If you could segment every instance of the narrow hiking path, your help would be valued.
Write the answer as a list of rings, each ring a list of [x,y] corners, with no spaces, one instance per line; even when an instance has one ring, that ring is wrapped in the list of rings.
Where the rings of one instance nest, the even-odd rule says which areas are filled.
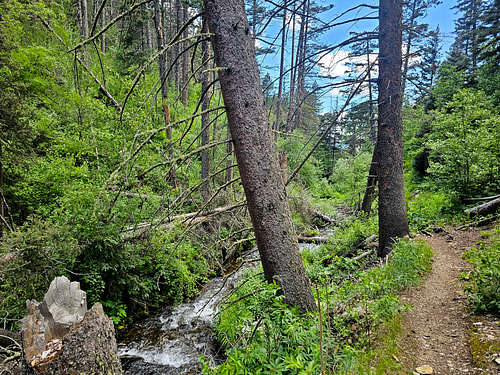
[[[470,347],[470,334],[473,324],[462,283],[459,278],[460,271],[468,269],[468,265],[462,258],[462,253],[475,245],[481,239],[480,230],[476,229],[461,231],[447,229],[421,237],[427,241],[435,253],[431,272],[420,287],[409,290],[402,296],[402,300],[412,304],[413,308],[403,316],[403,333],[400,344],[402,356],[401,360],[408,373],[421,374],[456,375],[463,374],[497,374],[494,363],[488,369],[481,369],[474,364]],[[499,339],[499,332],[494,327],[498,328],[498,322],[492,322],[488,335],[496,335],[495,340]],[[430,366],[433,370],[423,368],[420,366]]]

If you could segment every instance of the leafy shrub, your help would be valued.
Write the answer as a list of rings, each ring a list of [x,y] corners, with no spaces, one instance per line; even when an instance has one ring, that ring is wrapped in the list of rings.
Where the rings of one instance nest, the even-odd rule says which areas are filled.
[[[495,233],[492,239],[493,242],[491,246],[487,246],[483,243],[479,247],[470,249],[464,253],[464,257],[473,267],[466,286],[466,290],[470,293],[470,296],[473,307],[476,312],[487,312],[500,313],[500,227],[496,226]]]
[[[217,337],[229,355],[225,363],[216,367],[204,364],[203,374],[318,374],[321,369],[321,347],[319,341],[319,318],[318,314],[302,315],[295,309],[285,305],[276,285],[267,283],[261,273],[248,274],[235,290],[218,315],[216,327]],[[325,279],[318,289],[322,310],[322,345],[326,369],[332,373],[357,373],[366,363],[366,345],[369,341],[369,336],[375,327],[391,319],[405,307],[393,293],[418,282],[420,275],[430,269],[431,250],[422,242],[412,242],[402,239],[395,246],[391,261],[386,265],[366,271],[358,270],[356,283],[351,280],[328,284]]]
[[[452,197],[448,194],[440,192],[432,192],[427,191],[423,192],[418,192],[409,198],[407,205],[408,219],[411,226],[417,230],[421,230],[432,224],[441,223],[445,221],[449,216],[450,212],[454,205]]]
[[[464,195],[496,191],[500,188],[498,182],[500,159],[500,117],[493,112],[490,103],[482,91],[462,89],[455,94],[452,101],[438,114],[433,124],[432,132],[429,136],[428,146],[430,150],[430,165],[429,172],[441,186]]]
[[[8,235],[6,239],[0,243],[0,320],[5,319],[9,322],[9,327],[13,327],[25,313],[25,303],[27,299],[42,300],[45,293],[54,277],[64,275],[71,277],[70,273],[80,252],[81,248],[75,238],[73,238],[68,227],[56,225],[48,221],[41,221],[36,218],[30,218],[24,225]]]
[[[355,156],[348,155],[343,158],[336,161],[332,174],[329,179],[332,185],[331,189],[336,193],[336,198],[340,201],[349,201],[353,204],[361,199],[364,193],[366,186],[366,181],[370,164],[372,157],[372,153],[366,151],[360,153]]]

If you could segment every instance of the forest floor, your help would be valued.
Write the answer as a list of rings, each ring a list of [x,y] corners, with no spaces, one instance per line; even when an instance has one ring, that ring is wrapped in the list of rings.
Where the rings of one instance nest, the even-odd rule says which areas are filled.
[[[462,259],[463,252],[476,245],[478,241],[482,240],[480,231],[488,228],[472,229],[461,231],[447,228],[421,236],[432,248],[434,252],[432,271],[425,279],[420,287],[408,290],[402,297],[402,301],[409,303],[414,307],[403,316],[403,331],[400,342],[401,362],[408,374],[436,374],[440,375],[479,374],[500,374],[500,318],[488,315],[476,316],[471,313],[460,275],[461,271],[467,271],[470,265]]]

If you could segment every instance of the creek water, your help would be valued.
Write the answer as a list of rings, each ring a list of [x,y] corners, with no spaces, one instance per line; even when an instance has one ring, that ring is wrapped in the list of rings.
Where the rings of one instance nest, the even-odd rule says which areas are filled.
[[[213,321],[218,305],[230,292],[242,277],[245,270],[260,266],[258,251],[254,249],[243,257],[243,262],[239,269],[228,277],[220,277],[210,280],[193,301],[182,304],[173,309],[168,309],[145,321],[136,332],[130,332],[128,336],[132,337],[121,342],[118,348],[124,371],[126,375],[171,375],[196,374],[201,372],[200,354],[213,364],[218,363],[224,359],[214,335],[213,328]],[[301,249],[307,248],[312,249],[319,247],[313,244],[300,244]]]

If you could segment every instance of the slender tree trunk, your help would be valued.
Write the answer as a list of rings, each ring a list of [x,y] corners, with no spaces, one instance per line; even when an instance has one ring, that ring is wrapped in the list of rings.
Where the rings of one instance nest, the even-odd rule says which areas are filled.
[[[373,102],[373,91],[371,79],[371,72],[370,65],[371,67],[370,56],[370,42],[368,39],[366,42],[366,55],[368,71],[367,74],[368,83],[369,103],[369,120],[370,138],[375,146],[377,138],[376,131],[376,126],[374,109]]]
[[[177,58],[180,52],[180,44],[176,43],[174,47],[174,59],[177,59],[175,63],[174,70],[174,78],[176,90],[180,92],[180,70],[181,72],[179,61]],[[175,2],[175,29],[171,36],[174,36],[181,27],[181,14],[182,16],[181,1],[177,0]]]
[[[103,33],[100,38],[101,38],[101,51],[102,53],[106,53],[106,36],[105,38],[106,33]],[[106,6],[104,7],[101,13],[101,26],[103,29],[106,24]],[[101,1],[105,1],[107,0],[103,0]]]
[[[213,35],[212,42],[217,66],[225,68],[218,72],[224,101],[241,177],[266,278],[270,282],[274,281],[279,285],[287,303],[298,306],[304,311],[315,311],[315,304],[299,251],[297,239],[280,170],[275,147],[268,121],[255,54],[255,49],[245,11],[243,0],[204,0],[206,16],[210,31]]]
[[[376,160],[377,152],[377,146],[375,142],[375,145],[369,170],[366,188],[364,196],[362,203],[361,209],[365,214],[369,215],[371,211],[372,205],[375,198],[375,191],[377,183],[377,164]]]
[[[80,0],[81,17],[80,22],[81,20],[81,26],[80,24],[81,30],[81,34],[84,39],[87,39],[89,35],[88,18],[88,11],[87,0]]]
[[[210,105],[210,100],[209,93],[206,92],[209,84],[209,73],[207,72],[209,55],[209,42],[205,40],[202,44],[202,63],[204,64],[201,83],[201,88],[203,96],[202,101],[202,111],[206,111]],[[210,197],[210,185],[208,178],[210,173],[209,162],[209,150],[204,150],[201,154],[201,180],[208,180],[203,183],[201,190],[203,199],[205,201]],[[210,117],[209,113],[204,113],[201,118],[201,128],[202,126],[201,136],[202,146],[209,144],[210,140],[210,131],[209,127]],[[207,26],[205,21],[203,21],[202,33],[207,33]]]
[[[187,52],[183,54],[182,61],[182,87],[184,87],[182,94],[182,104],[186,107],[188,103],[188,84],[189,62],[189,55]],[[182,7],[183,19],[183,25],[188,21],[188,7],[185,3]],[[183,34],[183,38],[186,39],[188,38],[188,29],[186,28]],[[187,41],[183,43],[183,49],[187,47],[189,43]]]
[[[379,198],[379,243],[378,256],[385,256],[390,252],[395,238],[406,236],[409,232],[404,193],[402,132],[401,101],[402,96],[401,87],[401,27],[402,5],[401,0],[380,0],[379,15],[379,49],[378,108],[379,116],[377,149],[376,160],[378,164]]]
[[[415,21],[417,16],[416,11],[417,1],[421,0],[413,0],[412,6],[412,10],[410,18],[410,23],[408,26],[408,36],[406,42],[406,46],[403,63],[402,82],[402,89],[401,89],[403,97],[404,97],[406,86],[409,63],[411,50],[411,46],[413,38],[413,29],[415,26]]]
[[[292,131],[292,116],[294,105],[293,105],[295,98],[294,99],[295,89],[295,56],[295,26],[296,14],[297,8],[295,4],[295,0],[294,0],[294,8],[292,18],[292,28],[291,49],[290,72],[290,79],[289,102],[286,129],[287,133]]]
[[[305,94],[305,83],[306,61],[309,25],[310,0],[306,0],[304,4],[300,35],[299,36],[299,44],[297,57],[297,87],[295,115],[295,129],[302,127],[303,118],[303,109]]]
[[[282,92],[283,88],[284,68],[284,63],[286,40],[286,19],[287,11],[286,13],[287,4],[287,0],[285,0],[284,3],[283,15],[282,24],[282,31],[281,29],[282,35],[281,48],[280,63],[280,67],[278,91],[276,106],[276,116],[274,128],[277,132],[279,131],[280,124],[281,110]],[[276,138],[278,137],[278,133],[276,134]]]
[[[167,69],[166,53],[162,53],[158,58],[159,70],[159,76],[161,84],[162,108],[166,130],[166,137],[169,144],[168,149],[169,158],[173,160],[173,148],[171,144],[172,136],[172,130],[169,125],[171,121],[170,116],[170,108],[168,102],[168,81],[166,77]],[[162,12],[164,4],[163,0],[154,0],[154,15],[157,40],[157,47],[158,51],[163,51],[165,44],[165,39],[163,33],[163,21]],[[172,166],[168,178],[169,182],[172,186],[176,186],[176,173],[174,168]]]

